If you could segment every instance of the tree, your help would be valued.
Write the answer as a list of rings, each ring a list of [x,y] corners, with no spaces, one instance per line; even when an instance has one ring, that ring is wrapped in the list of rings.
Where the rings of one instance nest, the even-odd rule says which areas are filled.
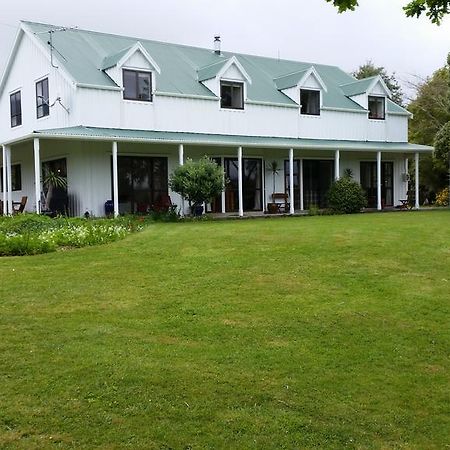
[[[409,104],[408,109],[413,115],[409,125],[409,141],[419,144],[435,146],[436,150],[434,155],[423,159],[421,166],[421,180],[432,192],[437,192],[446,187],[448,180],[448,146],[448,140],[450,129],[448,123],[450,119],[450,64],[438,70],[430,77],[422,81],[416,86],[416,98]]]
[[[425,13],[433,23],[439,25],[445,15],[450,13],[450,0],[412,0],[403,8],[407,17],[418,17]],[[325,0],[337,7],[340,13],[350,10],[354,10],[358,5],[358,0]]]
[[[361,79],[370,77],[380,75],[391,92],[392,94],[391,98],[397,105],[404,106],[403,98],[404,96],[400,85],[395,76],[395,73],[389,75],[384,67],[376,67],[372,61],[368,60],[365,64],[361,65],[352,75],[358,79]]]
[[[204,202],[208,202],[221,194],[224,189],[224,173],[222,168],[216,163],[206,156],[197,161],[188,158],[185,164],[176,168],[170,177],[169,184],[173,191],[179,193],[183,198],[187,199],[191,206],[201,206]]]

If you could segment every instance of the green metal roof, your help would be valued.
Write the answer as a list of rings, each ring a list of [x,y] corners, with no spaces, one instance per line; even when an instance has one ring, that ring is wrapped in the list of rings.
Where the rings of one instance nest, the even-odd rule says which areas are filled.
[[[280,90],[290,88],[296,86],[307,72],[307,68],[306,70],[299,71],[274,79],[275,86]]]
[[[110,55],[106,56],[103,60],[101,68],[104,70],[110,68],[114,66],[119,62],[122,57],[126,55],[126,53],[133,47],[131,46],[121,50],[120,51]]]
[[[109,65],[117,62],[138,40],[159,66],[161,73],[156,73],[156,91],[175,94],[207,96],[215,98],[214,94],[199,81],[199,77],[203,79],[218,71],[228,59],[235,56],[252,80],[247,89],[248,100],[253,101],[291,105],[296,104],[276,87],[274,81],[289,74],[297,74],[306,70],[313,66],[327,87],[327,92],[323,93],[323,107],[366,111],[362,107],[345,95],[340,86],[355,82],[355,78],[338,67],[307,62],[301,62],[226,52],[218,55],[209,49],[200,48],[77,29],[69,29],[63,32],[53,33],[53,44],[56,50],[55,56],[77,83],[106,87],[117,87],[115,83],[103,70]],[[23,23],[46,47],[48,38],[46,31],[53,29],[53,25],[28,22]]]
[[[114,141],[128,141],[156,143],[225,146],[229,147],[234,146],[269,148],[287,148],[321,150],[375,151],[400,152],[431,152],[434,148],[416,144],[358,141],[291,138],[252,136],[211,134],[176,132],[118,129],[79,126],[75,127],[43,130],[33,132],[33,137],[51,138]]]
[[[374,77],[370,77],[354,81],[344,85],[341,85],[342,92],[347,96],[352,96],[365,93],[369,88],[372,83],[377,76],[372,76]]]
[[[210,79],[216,77],[216,76],[227,62],[229,61],[229,58],[225,59],[225,57],[223,60],[216,62],[205,67],[201,68],[197,71],[198,75],[198,81],[202,81]]]

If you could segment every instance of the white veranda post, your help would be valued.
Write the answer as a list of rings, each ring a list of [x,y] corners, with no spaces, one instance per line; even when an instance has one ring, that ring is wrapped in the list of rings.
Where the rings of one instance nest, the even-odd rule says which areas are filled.
[[[35,181],[34,179],[35,185],[35,210],[36,214],[40,214],[41,210],[40,204],[41,200],[41,175],[40,152],[40,142],[38,138],[35,138],[33,142],[34,150],[34,171]]]
[[[118,145],[115,140],[112,144],[112,155],[113,177],[113,194],[114,216],[118,217],[119,213],[118,182]]]
[[[183,144],[179,144],[178,151],[179,161],[179,165],[182,166],[184,165],[184,148]],[[183,197],[181,197],[181,203],[180,214],[183,218],[184,217],[185,205],[185,201]]]
[[[419,154],[417,151],[415,154],[415,208],[419,210]]]
[[[300,210],[303,211],[304,209],[304,198],[303,179],[303,158],[301,158],[300,161],[300,166],[299,170],[300,172],[299,176],[300,192]]]
[[[2,181],[3,203],[3,215],[7,215],[8,212],[7,207],[7,182],[6,161],[6,147],[2,145]]]
[[[8,145],[6,148],[6,167],[7,189],[7,205],[8,214],[12,215],[13,211],[12,200],[12,179],[11,158],[11,149]]]
[[[340,152],[341,151],[337,150],[335,152],[335,180],[338,180],[340,177]]]
[[[242,151],[242,147],[238,147],[238,195],[239,213],[239,217],[243,217],[243,179],[242,174],[243,170]]]
[[[292,147],[289,151],[289,190],[290,210],[290,214],[294,214],[294,151]]]
[[[378,151],[377,154],[377,208],[378,210],[382,210],[381,189],[381,151]]]

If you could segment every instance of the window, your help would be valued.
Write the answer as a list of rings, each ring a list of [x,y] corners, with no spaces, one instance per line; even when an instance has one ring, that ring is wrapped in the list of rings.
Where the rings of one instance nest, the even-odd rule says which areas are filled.
[[[123,98],[127,100],[133,100],[151,102],[152,100],[152,90],[151,73],[131,70],[123,70],[123,81],[124,93]]]
[[[44,79],[36,83],[36,99],[37,117],[38,119],[49,115],[49,95],[48,78]]]
[[[22,189],[21,176],[21,165],[19,164],[15,164],[11,166],[11,183],[12,191],[21,191]],[[2,191],[3,187],[3,171],[1,171],[0,174],[0,188]]]
[[[306,115],[320,115],[320,91],[312,90],[303,90],[303,88],[300,92],[300,96],[301,114]]]
[[[383,97],[371,96],[368,97],[369,115],[369,119],[385,120],[385,98]]]
[[[22,92],[18,91],[10,95],[10,101],[11,123],[11,127],[16,127],[22,125],[22,121],[21,98],[21,93]]]
[[[243,83],[221,81],[221,108],[230,109],[244,109],[244,87]]]

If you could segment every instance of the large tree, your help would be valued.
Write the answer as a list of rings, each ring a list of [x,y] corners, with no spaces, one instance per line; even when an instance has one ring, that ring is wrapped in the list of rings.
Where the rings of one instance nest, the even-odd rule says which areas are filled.
[[[403,8],[407,17],[418,17],[424,13],[428,16],[433,23],[440,24],[444,16],[445,15],[450,13],[450,0],[412,0]],[[325,0],[331,3],[338,8],[339,12],[343,12],[349,10],[354,10],[358,5],[358,0]]]
[[[353,74],[357,79],[361,79],[371,77],[377,75],[381,75],[388,88],[389,88],[392,94],[392,100],[399,105],[403,106],[403,93],[400,85],[395,76],[395,73],[389,75],[384,67],[377,67],[373,62],[369,60],[364,64],[359,67]]]
[[[408,109],[413,115],[409,127],[409,138],[413,143],[436,146],[436,153],[431,157],[425,158],[421,164],[421,181],[428,186],[431,191],[437,192],[448,185],[448,154],[450,143],[450,64],[438,70],[430,77],[416,85],[416,98],[409,104]]]

